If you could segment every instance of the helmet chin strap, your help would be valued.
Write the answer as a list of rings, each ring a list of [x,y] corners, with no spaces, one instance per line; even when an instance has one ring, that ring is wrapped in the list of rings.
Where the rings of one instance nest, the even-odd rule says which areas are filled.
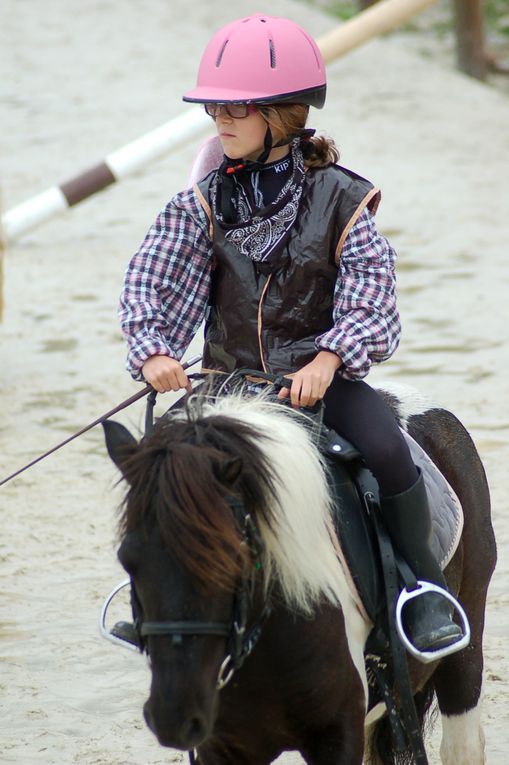
[[[266,163],[271,153],[272,149],[285,146],[289,146],[295,138],[308,139],[315,133],[315,129],[308,129],[304,128],[287,136],[278,142],[274,143],[270,127],[268,123],[264,140],[264,149],[255,162],[263,164]]]
[[[262,164],[266,163],[269,157],[273,147],[272,133],[269,125],[267,124],[266,132],[264,139],[264,147],[262,152],[257,159],[256,162]]]
[[[266,163],[271,153],[272,149],[290,145],[294,139],[298,138],[302,141],[310,140],[315,133],[315,129],[303,128],[286,136],[281,140],[279,142],[273,143],[272,135],[269,124],[267,128],[264,141],[264,149],[257,159],[253,164],[258,163],[262,164]]]

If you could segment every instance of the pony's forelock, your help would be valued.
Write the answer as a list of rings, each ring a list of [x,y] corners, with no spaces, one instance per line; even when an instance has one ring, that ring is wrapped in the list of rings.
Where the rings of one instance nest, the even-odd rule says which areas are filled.
[[[238,519],[232,511],[232,500],[236,497],[241,500],[246,511],[270,524],[270,509],[273,505],[272,471],[257,443],[264,437],[244,423],[204,410],[203,401],[195,399],[186,409],[173,413],[159,422],[153,434],[142,440],[137,450],[122,467],[128,485],[119,525],[121,538],[133,531],[149,532],[152,527],[157,527],[163,544],[193,578],[197,586],[203,590],[210,590],[215,586],[228,590],[234,588],[248,554]],[[240,457],[242,462],[241,474],[234,486],[226,483],[222,472],[229,461]]]

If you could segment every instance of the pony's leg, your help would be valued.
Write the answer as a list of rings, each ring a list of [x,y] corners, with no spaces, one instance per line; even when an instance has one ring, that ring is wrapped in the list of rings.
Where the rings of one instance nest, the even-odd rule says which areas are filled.
[[[471,627],[471,642],[467,648],[442,660],[435,671],[433,678],[438,702],[442,718],[442,730],[441,757],[444,765],[456,765],[461,762],[470,765],[484,765],[485,761],[484,735],[481,723],[481,706],[483,671],[482,635],[484,624],[485,591],[469,592],[464,586],[460,591],[459,597],[468,615]]]
[[[440,750],[443,765],[456,765],[463,763],[470,765],[485,765],[485,743],[484,734],[481,723],[481,706],[480,700],[473,709],[458,715],[442,715],[442,740]]]
[[[481,472],[475,485],[479,487],[479,493],[460,497],[464,509],[465,521],[462,538],[462,544],[455,557],[462,553],[461,578],[458,597],[467,614],[471,629],[471,642],[465,649],[442,660],[434,673],[433,680],[441,714],[443,731],[441,749],[442,762],[446,765],[456,765],[461,762],[470,765],[485,765],[485,741],[481,721],[481,705],[483,674],[483,636],[486,602],[489,583],[496,561],[496,545],[489,512],[489,495]],[[454,559],[445,573],[454,579]]]
[[[307,765],[362,765],[364,752],[364,714],[352,716],[346,719],[344,707],[341,713],[342,718],[341,725],[334,725],[327,729],[315,731],[306,742],[305,746],[300,749]]]
[[[195,761],[197,765],[270,765],[280,752],[267,752],[261,741],[258,748],[229,745],[220,741],[209,742],[199,747],[198,751],[198,755]]]
[[[484,735],[481,723],[481,696],[483,661],[481,645],[472,644],[458,654],[444,658],[438,667],[433,678],[442,720],[442,739],[440,752],[443,765],[456,765],[461,762],[470,765],[485,765]]]

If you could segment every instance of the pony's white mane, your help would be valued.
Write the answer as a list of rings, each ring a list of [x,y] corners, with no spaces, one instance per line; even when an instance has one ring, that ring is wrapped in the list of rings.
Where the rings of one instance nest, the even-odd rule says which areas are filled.
[[[332,503],[322,462],[309,430],[304,424],[304,417],[277,402],[270,401],[264,396],[229,395],[204,404],[204,416],[218,414],[233,418],[255,428],[265,436],[255,443],[263,452],[274,469],[277,500],[272,510],[274,520],[272,529],[262,522],[260,528],[266,550],[265,569],[267,582],[272,575],[277,577],[288,605],[309,614],[320,599],[326,599],[332,604],[344,606],[350,597],[347,583],[336,552],[338,545],[331,517]]]

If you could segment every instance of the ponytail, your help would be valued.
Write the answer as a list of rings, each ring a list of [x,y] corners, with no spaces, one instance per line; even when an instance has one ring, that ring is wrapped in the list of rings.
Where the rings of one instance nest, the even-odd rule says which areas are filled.
[[[338,162],[340,154],[338,149],[333,139],[323,136],[313,136],[309,138],[304,138],[301,142],[305,166],[309,168],[323,168]]]

